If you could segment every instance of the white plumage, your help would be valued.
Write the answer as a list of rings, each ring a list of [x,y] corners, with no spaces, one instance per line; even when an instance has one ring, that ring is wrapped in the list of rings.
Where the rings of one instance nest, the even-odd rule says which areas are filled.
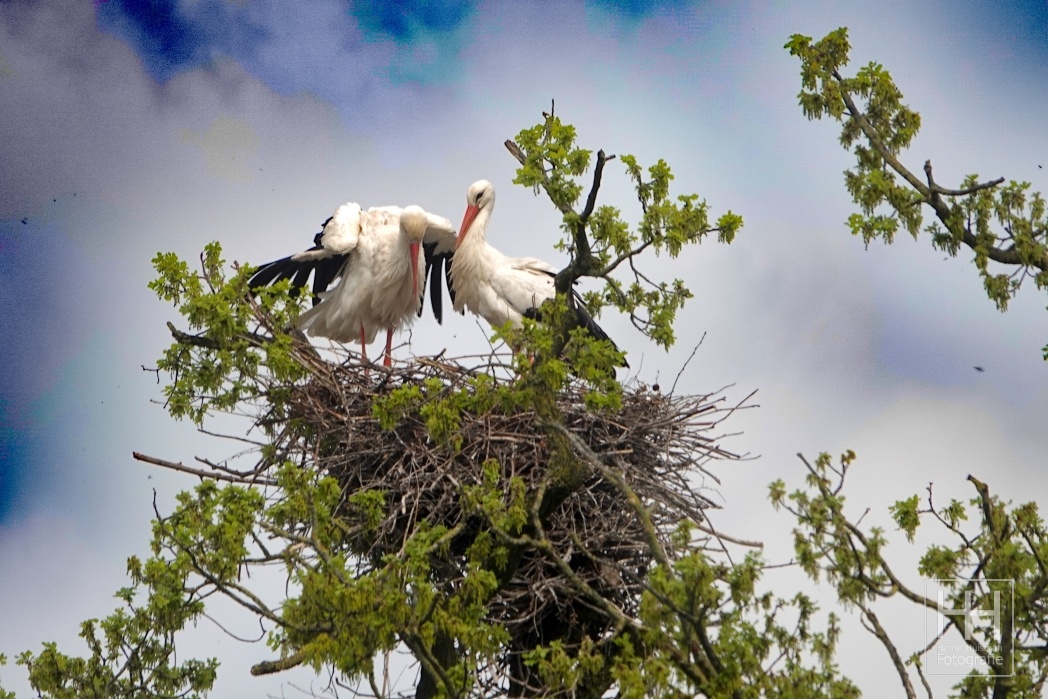
[[[535,317],[543,302],[556,296],[555,281],[557,269],[545,261],[533,257],[517,258],[507,256],[486,242],[486,230],[494,207],[495,193],[492,184],[484,179],[472,184],[467,193],[467,208],[457,239],[450,274],[455,311],[465,308],[482,317],[494,327],[500,327],[510,321],[514,327],[521,327],[523,316]],[[579,323],[598,339],[611,340],[590,315],[578,295],[574,293],[571,301]]]
[[[355,202],[341,205],[326,223],[313,248],[261,267],[249,283],[253,289],[286,278],[299,287],[304,286],[310,273],[314,273],[315,306],[297,318],[296,327],[311,334],[346,343],[359,340],[366,358],[365,346],[384,328],[387,332],[384,363],[390,365],[393,330],[410,323],[420,310],[425,281],[424,255],[420,246],[448,248],[455,232],[449,220],[426,212],[419,207],[376,207],[364,211]],[[339,282],[332,290],[325,290],[337,277]]]
[[[558,271],[552,265],[536,258],[516,258],[508,257],[486,242],[486,229],[494,207],[495,193],[490,181],[481,180],[472,185],[467,194],[467,208],[457,240],[451,273],[455,311],[465,308],[482,317],[495,327],[500,327],[508,321],[518,328],[525,313],[538,308],[542,302],[555,296],[554,277]]]

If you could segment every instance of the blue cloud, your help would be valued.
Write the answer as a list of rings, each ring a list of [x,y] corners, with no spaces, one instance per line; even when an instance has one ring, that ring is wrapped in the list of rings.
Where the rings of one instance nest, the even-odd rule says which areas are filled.
[[[370,74],[396,83],[445,84],[456,78],[463,31],[474,11],[473,0],[408,0],[404,2],[347,2],[340,0],[297,6],[262,0],[239,4],[226,0],[103,0],[96,15],[99,28],[128,42],[141,57],[148,73],[159,82],[223,56],[237,61],[269,87],[285,95],[309,89],[334,102],[352,101],[355,95],[326,93],[316,78],[350,56],[358,59],[365,52],[376,62]],[[273,56],[281,56],[279,63],[273,63]]]
[[[674,10],[685,7],[691,4],[690,0],[590,0],[590,4],[610,13],[619,15],[627,19],[638,20],[648,16],[666,14]]]
[[[1048,58],[1048,4],[1043,0],[1015,0],[1011,2],[994,4],[994,9],[1001,14],[1002,26],[1003,33],[1008,34],[1012,33],[1024,46],[1023,48],[1038,56],[1042,60]]]
[[[193,69],[221,55],[242,59],[250,55],[254,46],[267,39],[267,32],[254,21],[249,7],[221,0],[198,0],[188,5],[172,0],[105,0],[98,6],[97,21],[99,28],[129,42],[141,57],[148,73],[156,80],[163,82],[184,70]]]
[[[5,321],[0,327],[0,347],[4,347],[4,357],[0,371],[0,524],[7,518],[14,517],[19,507],[24,505],[39,461],[41,445],[56,439],[56,434],[33,413],[34,402],[46,389],[55,369],[63,360],[60,353],[69,350],[69,333],[78,330],[78,324],[61,304],[64,277],[70,272],[68,255],[56,256],[54,250],[69,250],[68,241],[34,214],[20,219],[0,220],[0,315]]]
[[[366,35],[384,35],[402,44],[410,44],[420,39],[425,40],[434,33],[454,32],[471,16],[474,4],[468,0],[407,0],[402,2],[367,2],[353,3],[350,11],[357,20]]]
[[[13,409],[9,402],[0,397],[0,527],[11,516],[15,507],[22,499],[28,481],[30,442],[37,441],[33,433],[28,430],[8,427],[15,420],[12,415]]]
[[[130,42],[141,56],[150,75],[161,82],[169,78],[180,70],[198,65],[207,59],[208,54],[203,33],[181,15],[176,4],[172,2],[157,2],[149,0],[108,0],[99,6],[97,21],[100,28]]]
[[[467,0],[409,0],[405,2],[368,2],[354,3],[351,10],[365,39],[392,40],[397,44],[397,50],[392,58],[388,76],[393,83],[446,84],[457,78],[458,52],[462,44],[462,33],[473,13],[474,3]]]

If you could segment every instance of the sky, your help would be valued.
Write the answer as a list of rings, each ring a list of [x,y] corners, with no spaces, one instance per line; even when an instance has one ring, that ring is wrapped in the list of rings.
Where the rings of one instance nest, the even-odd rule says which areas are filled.
[[[1048,497],[1048,369],[1039,350],[1048,340],[1044,292],[1025,288],[1003,315],[987,300],[967,252],[947,260],[922,237],[866,247],[845,228],[851,208],[841,173],[852,161],[838,144],[836,123],[806,121],[797,104],[798,64],[782,47],[793,32],[819,37],[842,25],[850,29],[852,69],[873,60],[886,65],[924,126],[904,160],[915,171],[929,158],[941,184],[957,183],[968,173],[1019,180],[1047,190],[1048,4],[1042,2],[659,2],[521,3],[439,0],[373,4],[323,0],[304,5],[262,0],[187,0],[176,2],[18,0],[0,5],[0,493],[0,652],[12,656],[52,639],[73,653],[80,620],[111,613],[129,555],[146,553],[154,498],[162,511],[196,481],[133,461],[132,450],[175,461],[227,457],[239,448],[166,417],[153,364],[170,340],[164,323],[177,315],[147,290],[153,254],[170,250],[192,260],[208,241],[219,240],[231,261],[261,263],[303,248],[339,203],[418,205],[457,222],[469,183],[488,178],[499,194],[487,239],[510,254],[539,256],[557,265],[558,218],[550,203],[511,183],[515,164],[501,143],[539,120],[552,101],[586,148],[634,154],[643,165],[664,157],[675,170],[674,193],[699,193],[717,216],[730,208],[746,225],[730,247],[707,241],[674,261],[653,257],[644,263],[660,274],[682,276],[695,294],[681,315],[677,344],[668,353],[647,342],[625,319],[606,312],[600,323],[628,354],[633,378],[665,385],[681,372],[677,392],[698,393],[725,387],[734,401],[756,390],[757,408],[732,417],[724,446],[759,458],[719,466],[717,527],[764,542],[770,563],[790,560],[789,518],[766,503],[767,484],[778,477],[799,486],[805,473],[796,453],[857,451],[848,491],[856,514],[870,507],[867,522],[887,523],[887,505],[933,485],[937,502],[970,497],[969,472],[1015,503]],[[214,696],[297,696],[326,682],[306,671],[253,679],[246,668],[269,655],[263,645],[239,643],[204,621],[188,638],[193,654],[218,654],[223,663]],[[415,323],[400,354],[484,350],[487,330],[457,315],[439,326],[428,316]],[[846,632],[841,667],[871,693],[892,669],[878,644],[852,625]],[[635,221],[639,215],[622,169],[609,165],[600,197]],[[913,648],[924,642],[908,608],[888,606],[883,617]],[[0,668],[2,686],[29,695],[22,667]],[[214,609],[212,615],[247,636],[253,625],[232,610]],[[930,537],[913,546],[895,540],[888,554],[912,563]],[[768,575],[773,586],[804,583],[787,571]]]

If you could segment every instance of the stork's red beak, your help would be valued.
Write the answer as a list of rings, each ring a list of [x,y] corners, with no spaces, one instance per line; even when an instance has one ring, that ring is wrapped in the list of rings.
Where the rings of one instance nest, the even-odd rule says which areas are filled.
[[[409,252],[412,272],[413,294],[413,298],[417,299],[419,297],[418,278],[418,267],[419,247],[419,243],[411,243],[409,246]]]
[[[456,249],[461,245],[466,235],[466,234],[480,210],[478,206],[470,204],[467,207],[461,227],[456,240]]]

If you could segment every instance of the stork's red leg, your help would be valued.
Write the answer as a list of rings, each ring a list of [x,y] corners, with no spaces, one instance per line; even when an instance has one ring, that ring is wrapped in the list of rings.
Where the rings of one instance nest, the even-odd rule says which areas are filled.
[[[367,360],[366,351],[366,340],[365,331],[362,321],[360,324],[360,336],[361,352],[363,360]]]
[[[395,328],[391,327],[387,330],[387,338],[385,347],[384,364],[385,367],[391,367],[392,363],[391,356],[391,348],[394,329]]]

